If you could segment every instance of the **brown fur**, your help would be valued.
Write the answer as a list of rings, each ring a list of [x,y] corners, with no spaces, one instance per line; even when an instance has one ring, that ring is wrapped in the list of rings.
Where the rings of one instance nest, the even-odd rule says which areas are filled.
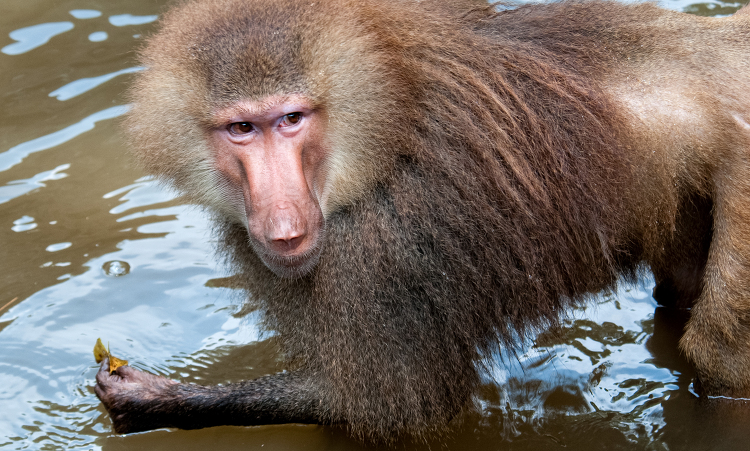
[[[682,344],[709,394],[750,395],[750,248],[748,145],[750,114],[750,29],[745,18],[709,19],[668,12],[647,4],[624,5],[610,2],[563,2],[498,12],[491,8],[471,8],[460,14],[433,3],[338,0],[324,2],[209,0],[185,4],[165,17],[162,31],[151,39],[142,57],[150,68],[136,81],[128,124],[145,167],[211,210],[230,260],[241,273],[253,301],[263,307],[269,327],[278,330],[291,364],[304,379],[317,407],[307,412],[318,422],[346,422],[355,433],[387,438],[401,432],[422,433],[447,423],[467,402],[479,382],[477,359],[498,345],[514,346],[520,338],[557,321],[566,308],[615,285],[620,277],[633,281],[648,264],[659,282],[656,293],[664,303],[695,307]],[[247,233],[220,178],[212,169],[206,135],[213,112],[239,100],[302,92],[327,114],[328,184],[331,194],[324,206],[325,238],[318,266],[302,279],[281,279],[268,270],[249,247]]]

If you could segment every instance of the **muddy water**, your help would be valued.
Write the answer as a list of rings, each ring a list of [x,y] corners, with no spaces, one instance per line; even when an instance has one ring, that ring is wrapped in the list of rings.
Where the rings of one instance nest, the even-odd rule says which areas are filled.
[[[163,0],[28,0],[4,2],[0,16],[0,381],[0,449],[170,449],[359,449],[339,429],[294,425],[247,428],[217,428],[194,431],[165,430],[118,437],[93,392],[95,366],[91,350],[98,336],[109,343],[114,355],[131,360],[136,367],[189,382],[213,384],[255,377],[282,369],[272,335],[260,331],[253,313],[238,319],[234,314],[241,295],[221,283],[226,274],[214,261],[205,217],[163,190],[132,165],[118,130],[118,119],[127,108],[122,93],[135,66],[131,54],[163,8]],[[708,404],[695,397],[691,388],[692,372],[675,350],[680,320],[663,316],[650,295],[652,281],[645,280],[637,286],[600,300],[585,310],[574,312],[562,331],[542,334],[518,356],[498,356],[476,401],[477,412],[463,414],[439,442],[396,444],[399,449],[592,449],[743,449],[750,443],[750,408]],[[731,14],[739,5],[719,3],[694,5],[685,2],[666,5],[704,15]]]

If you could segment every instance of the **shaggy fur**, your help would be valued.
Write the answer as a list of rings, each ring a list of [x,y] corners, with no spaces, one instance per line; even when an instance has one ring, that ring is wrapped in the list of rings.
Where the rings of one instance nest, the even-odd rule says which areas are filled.
[[[150,39],[142,57],[149,70],[140,75],[133,90],[134,107],[127,121],[140,159],[149,170],[213,212],[223,246],[271,328],[278,330],[295,377],[306,383],[267,385],[269,393],[298,399],[287,419],[346,423],[355,434],[386,438],[405,432],[418,434],[443,426],[464,406],[479,383],[478,356],[555,323],[565,309],[624,279],[632,281],[647,264],[655,271],[664,303],[687,305],[700,298],[705,310],[682,342],[709,391],[736,394],[750,389],[748,351],[735,351],[748,344],[748,315],[735,319],[731,307],[749,313],[746,240],[750,233],[750,214],[744,206],[747,174],[750,38],[746,15],[720,20],[685,16],[644,4],[626,5],[610,2],[562,2],[497,12],[496,8],[443,7],[432,2],[359,0],[295,1],[206,0],[185,4],[166,16],[161,33]],[[323,251],[314,272],[295,281],[276,277],[253,253],[232,196],[213,169],[207,138],[212,112],[238,101],[288,93],[305,93],[326,113],[329,153]],[[236,396],[266,388],[260,380],[237,385]],[[135,410],[114,397],[109,412]],[[712,366],[723,357],[740,362]],[[169,425],[200,427],[175,420]],[[165,401],[170,413],[181,409]]]

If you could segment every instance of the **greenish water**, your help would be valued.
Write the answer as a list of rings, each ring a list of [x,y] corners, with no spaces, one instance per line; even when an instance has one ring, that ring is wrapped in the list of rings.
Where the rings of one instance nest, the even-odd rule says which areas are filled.
[[[255,316],[235,317],[242,296],[217,280],[228,275],[214,261],[207,222],[200,212],[164,191],[132,165],[117,125],[126,108],[122,93],[135,67],[132,53],[167,3],[162,1],[29,0],[4,2],[0,16],[0,327],[0,449],[80,450],[179,449],[354,449],[362,447],[339,430],[324,427],[292,425],[247,428],[225,427],[194,431],[163,430],[128,436],[113,435],[109,419],[93,393],[95,369],[92,350],[98,336],[110,344],[113,353],[139,368],[189,382],[213,384],[252,378],[282,369],[273,337],[259,330]],[[664,316],[651,297],[651,282],[647,281],[573,313],[564,330],[540,335],[520,356],[499,356],[476,400],[477,412],[463,414],[442,439],[427,443],[398,443],[397,449],[505,450],[702,449],[744,449],[750,437],[750,407],[711,405],[700,401],[691,391],[692,371],[675,350],[681,321]],[[707,15],[730,14],[740,5],[732,3],[693,4],[685,2],[664,2],[666,7]]]

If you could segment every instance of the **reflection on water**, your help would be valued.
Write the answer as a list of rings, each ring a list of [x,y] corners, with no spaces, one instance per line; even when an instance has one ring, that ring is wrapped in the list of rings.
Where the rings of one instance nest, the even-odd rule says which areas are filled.
[[[50,97],[56,97],[59,101],[64,101],[95,88],[100,85],[109,81],[119,75],[137,72],[144,69],[143,67],[130,67],[111,73],[99,76],[79,79],[65,85],[49,94]],[[89,40],[97,42],[105,40],[108,35],[104,32],[97,32],[89,35]],[[122,110],[116,110],[118,116],[126,112]],[[105,116],[100,119],[108,119]]]
[[[53,148],[67,142],[81,134],[92,130],[97,122],[112,119],[121,116],[127,112],[128,107],[124,105],[107,108],[91,115],[74,124],[68,126],[58,131],[17,145],[0,154],[0,170],[5,171],[22,162],[24,158],[33,153]],[[78,94],[79,93],[71,94],[72,89],[65,89],[71,86],[67,85],[49,94],[52,96],[57,92],[58,100],[65,100]],[[84,82],[89,84],[91,79],[78,80],[74,83]],[[81,86],[77,83],[74,87]]]
[[[27,52],[31,50],[47,43],[53,37],[75,28],[73,22],[58,22],[56,23],[46,23],[23,28],[15,30],[9,33],[10,38],[18,42],[3,47],[0,51],[8,55],[16,55]]]
[[[132,166],[117,129],[117,119],[128,109],[121,95],[130,74],[137,71],[131,52],[161,12],[163,3],[150,0],[102,2],[31,0],[9,4],[0,19],[0,95],[3,107],[0,111],[0,288],[0,449],[361,449],[336,428],[293,425],[246,428],[226,427],[195,431],[159,431],[123,437],[112,434],[109,420],[93,393],[95,366],[92,350],[97,337],[138,368],[190,382],[213,384],[250,378],[282,370],[273,334],[259,329],[256,313],[234,316],[242,296],[231,288],[231,280],[214,261],[207,222],[199,211],[182,203]],[[738,449],[750,440],[750,409],[698,400],[691,392],[692,371],[675,349],[684,318],[664,314],[650,297],[650,279],[575,312],[560,330],[543,332],[518,354],[491,355],[484,383],[475,400],[477,410],[463,414],[439,442],[397,444],[405,449]],[[664,3],[702,15],[730,14],[739,3],[693,3],[689,0]]]

